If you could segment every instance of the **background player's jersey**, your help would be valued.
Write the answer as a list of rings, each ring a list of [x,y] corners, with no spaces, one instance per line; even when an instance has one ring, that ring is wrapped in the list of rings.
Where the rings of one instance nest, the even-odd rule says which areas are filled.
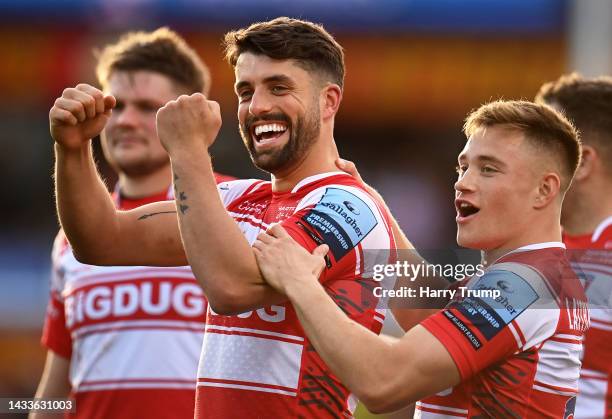
[[[592,234],[581,236],[570,236],[564,234],[563,239],[568,249],[569,257],[573,267],[585,286],[585,292],[589,301],[591,321],[591,328],[587,331],[584,344],[583,363],[579,384],[579,393],[577,401],[575,417],[580,419],[611,418],[612,414],[612,215],[601,223]]]
[[[357,402],[322,361],[308,340],[290,302],[232,316],[217,315],[209,308],[204,342],[198,374],[196,418],[317,418],[350,416]],[[250,180],[219,184],[219,190],[225,206],[251,244],[273,223],[280,223],[296,241],[310,251],[323,242],[329,245],[328,264],[320,279],[329,294],[348,316],[378,334],[384,319],[384,311],[375,309],[377,302],[368,288],[375,285],[371,278],[374,263],[389,263],[394,256],[394,244],[386,213],[355,179],[341,172],[312,176],[301,181],[291,191],[273,194],[270,182]]]
[[[484,276],[471,278],[465,286],[471,290],[496,291],[497,296],[463,297],[451,302],[447,308],[420,323],[444,344],[458,368],[461,378],[461,384],[418,402],[415,417],[432,418],[469,417],[566,418],[573,414],[577,393],[583,335],[589,323],[586,301],[581,284],[570,267],[561,243],[545,243],[523,247],[507,254],[486,270]]]
[[[77,260],[61,231],[55,241],[52,256],[51,296],[46,316],[42,340],[44,346],[70,361],[69,378],[76,403],[76,418],[193,418],[197,366],[205,326],[206,300],[189,267],[160,268],[141,266],[104,267],[81,264]],[[115,198],[118,208],[127,210],[149,203],[173,198],[171,190],[138,201]],[[219,181],[232,178],[222,176]]]

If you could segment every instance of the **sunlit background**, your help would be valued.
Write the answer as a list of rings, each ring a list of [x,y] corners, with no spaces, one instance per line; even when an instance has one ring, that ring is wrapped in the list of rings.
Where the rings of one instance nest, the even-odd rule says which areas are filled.
[[[604,0],[239,0],[0,0],[0,169],[2,188],[0,251],[0,397],[31,397],[39,380],[44,353],[39,341],[48,291],[49,251],[57,228],[52,189],[53,153],[47,118],[49,108],[64,88],[82,82],[95,83],[93,49],[115,40],[122,31],[140,29],[154,29],[165,24],[185,36],[211,69],[213,80],[211,97],[221,103],[224,125],[213,151],[216,170],[239,177],[267,177],[252,166],[239,138],[235,113],[237,102],[232,90],[233,72],[223,60],[220,43],[223,32],[260,20],[286,15],[323,23],[345,48],[347,71],[344,98],[336,125],[336,139],[342,156],[356,161],[364,177],[381,192],[413,243],[424,249],[455,249],[453,189],[455,158],[463,143],[461,124],[467,112],[492,98],[532,98],[542,83],[574,69],[588,76],[612,73],[612,1]]]

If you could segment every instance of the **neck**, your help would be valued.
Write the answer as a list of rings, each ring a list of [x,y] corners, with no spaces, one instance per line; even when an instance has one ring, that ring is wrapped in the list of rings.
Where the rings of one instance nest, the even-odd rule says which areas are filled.
[[[118,184],[122,194],[126,197],[131,198],[141,198],[156,194],[166,189],[168,189],[171,183],[171,168],[169,164],[156,171],[147,175],[137,176],[130,176],[123,172],[118,173]]]
[[[295,165],[290,170],[273,173],[271,177],[272,185],[273,192],[283,192],[293,189],[295,185],[305,178],[318,174],[329,172],[337,171],[338,169],[335,163],[339,156],[333,137],[330,135],[327,137],[321,137],[316,141],[308,152],[303,160]]]
[[[562,238],[558,210],[555,208],[555,214],[543,214],[539,220],[535,220],[527,225],[524,233],[517,237],[507,241],[504,244],[491,249],[483,250],[481,253],[482,263],[489,266],[506,254],[521,247],[538,243],[553,242],[561,242]]]
[[[582,191],[573,198],[571,207],[568,205],[563,213],[563,229],[566,234],[573,236],[591,234],[603,220],[612,215],[612,195],[601,192],[610,189],[611,185],[603,185],[603,189],[597,188],[592,188],[592,193],[587,193]]]

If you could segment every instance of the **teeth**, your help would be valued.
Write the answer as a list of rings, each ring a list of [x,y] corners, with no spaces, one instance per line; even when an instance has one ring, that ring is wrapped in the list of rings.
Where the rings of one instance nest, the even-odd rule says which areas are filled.
[[[463,202],[460,204],[461,209],[462,208],[467,208],[469,205],[467,203]]]
[[[271,132],[284,132],[287,128],[279,124],[267,124],[265,125],[260,125],[256,127],[254,131],[257,136],[261,135],[262,133]]]

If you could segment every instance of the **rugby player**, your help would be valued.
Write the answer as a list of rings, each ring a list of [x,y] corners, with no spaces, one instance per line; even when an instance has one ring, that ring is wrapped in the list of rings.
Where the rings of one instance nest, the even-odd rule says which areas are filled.
[[[580,366],[581,341],[588,326],[588,311],[580,283],[569,265],[561,242],[560,215],[563,196],[579,163],[580,145],[575,129],[562,115],[550,107],[522,101],[498,101],[483,106],[468,116],[464,129],[468,141],[458,159],[458,179],[455,185],[459,245],[482,250],[486,270],[484,275],[470,279],[465,285],[471,290],[497,290],[500,297],[456,298],[446,307],[411,329],[400,339],[378,337],[349,319],[333,304],[316,279],[324,264],[322,257],[328,250],[326,245],[319,246],[311,254],[296,244],[281,226],[274,225],[254,243],[255,254],[265,279],[280,292],[289,297],[308,336],[321,356],[344,383],[374,412],[392,411],[418,400],[416,416],[432,418],[453,417],[569,417],[573,412]]]
[[[221,123],[219,105],[201,94],[183,95],[157,111],[158,136],[170,156],[175,190],[175,204],[159,203],[126,212],[116,211],[94,169],[87,149],[90,135],[56,138],[56,176],[59,216],[78,258],[87,263],[165,265],[190,264],[210,303],[198,377],[195,417],[339,417],[351,414],[357,401],[314,351],[285,295],[277,292],[263,280],[250,244],[273,223],[280,223],[308,253],[324,242],[330,249],[320,281],[346,316],[378,334],[385,314],[376,308],[376,299],[366,298],[374,264],[391,262],[394,245],[386,212],[356,179],[336,169],[337,150],[334,139],[334,120],[342,99],[345,68],[342,48],[321,26],[295,19],[279,18],[226,34],[225,41],[227,57],[235,72],[240,133],[255,165],[271,174],[271,181],[245,180],[216,184],[208,151],[216,136]],[[95,123],[111,110],[114,98],[93,93],[81,101],[87,112],[82,124]],[[77,123],[72,110],[60,107],[52,119],[52,123],[70,127]],[[87,190],[88,200],[77,199]]]
[[[201,290],[188,266],[165,269],[141,266],[105,267],[86,265],[77,262],[64,235],[61,231],[55,241],[52,257],[53,268],[50,298],[42,340],[48,351],[45,368],[36,397],[67,397],[70,392],[76,403],[76,418],[193,417],[196,374],[205,322],[206,303]],[[95,88],[82,84],[65,90],[51,111],[53,137],[57,140],[84,135],[90,138],[100,134],[105,158],[119,176],[111,203],[121,210],[128,210],[148,203],[173,199],[170,161],[156,134],[155,116],[158,109],[181,94],[210,91],[209,71],[193,50],[175,33],[163,27],[153,32],[126,33],[117,43],[107,45],[98,56],[97,75],[104,92],[113,97],[113,112],[92,124],[85,121],[90,110],[80,104],[91,94],[101,94]],[[69,109],[78,123],[67,126],[54,123],[53,119],[60,108]],[[74,199],[89,200],[88,191],[84,191]],[[33,413],[32,417],[40,417],[43,413]]]
[[[548,104],[562,111],[573,122],[580,133],[583,144],[581,163],[563,203],[561,218],[563,230],[563,241],[570,250],[570,260],[584,283],[587,297],[590,304],[591,327],[586,334],[576,410],[576,418],[612,418],[612,297],[612,77],[584,78],[577,74],[570,74],[542,86],[536,97],[536,101]]]

